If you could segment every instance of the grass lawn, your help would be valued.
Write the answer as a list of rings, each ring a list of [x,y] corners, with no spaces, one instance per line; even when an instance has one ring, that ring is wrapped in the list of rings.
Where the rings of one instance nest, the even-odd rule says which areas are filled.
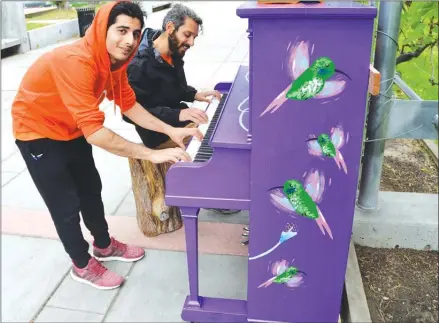
[[[49,12],[43,13],[40,15],[35,16],[31,18],[25,20],[29,22],[37,20],[65,20],[76,19],[78,18],[76,10],[74,8],[67,10],[63,9],[51,11]],[[77,7],[82,7],[87,6],[87,3],[78,3]],[[101,3],[95,6],[98,10],[104,3]]]
[[[26,27],[27,31],[28,31],[38,28],[43,27],[51,24],[45,23],[40,23],[26,22]]]
[[[77,13],[75,9],[71,9],[69,10],[56,10],[44,13],[40,15],[35,16],[31,18],[26,19],[27,21],[42,20],[62,20],[77,19]]]

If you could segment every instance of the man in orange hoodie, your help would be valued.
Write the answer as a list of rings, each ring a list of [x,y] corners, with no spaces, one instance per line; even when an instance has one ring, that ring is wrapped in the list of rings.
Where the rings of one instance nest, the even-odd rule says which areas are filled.
[[[124,261],[135,261],[144,257],[144,250],[118,241],[109,235],[101,194],[102,184],[92,156],[92,144],[120,156],[149,160],[155,163],[186,161],[190,158],[184,150],[183,140],[190,135],[202,140],[201,132],[195,128],[177,128],[169,126],[153,116],[136,101],[136,96],[128,82],[126,69],[139,44],[143,22],[143,13],[138,5],[129,1],[119,1],[106,4],[100,8],[86,33],[85,37],[72,44],[60,47],[41,56],[28,70],[23,79],[12,106],[13,130],[17,145],[25,161],[30,174],[50,213],[63,246],[73,262],[71,276],[77,281],[89,284],[100,289],[116,288],[123,283],[124,278],[108,270],[97,261],[119,260]],[[142,127],[166,134],[182,148],[152,150],[143,145],[130,142],[104,127],[104,113],[99,110],[99,105],[105,97],[116,102],[122,113]],[[94,238],[93,247],[93,258],[88,251],[88,245],[81,232],[79,211],[84,222]]]

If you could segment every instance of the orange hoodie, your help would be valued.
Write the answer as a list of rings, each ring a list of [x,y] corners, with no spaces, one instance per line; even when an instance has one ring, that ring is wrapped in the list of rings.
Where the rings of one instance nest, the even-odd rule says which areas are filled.
[[[126,70],[129,62],[135,54],[137,47],[122,67],[115,71],[111,71],[111,63],[106,47],[106,38],[108,18],[111,10],[117,2],[112,2],[101,7],[95,17],[85,36],[74,43],[60,47],[41,56],[28,70],[24,76],[12,106],[13,130],[15,138],[26,141],[41,138],[47,138],[64,141],[74,139],[81,136],[87,137],[103,127],[104,119],[104,113],[99,110],[99,105],[106,97],[110,100],[114,100],[123,113],[133,107],[136,101],[135,93],[129,85]]]

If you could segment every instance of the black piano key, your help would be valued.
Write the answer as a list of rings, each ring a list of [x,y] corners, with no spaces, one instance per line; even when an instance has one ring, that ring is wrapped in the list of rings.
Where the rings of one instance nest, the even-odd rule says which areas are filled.
[[[211,155],[209,156],[197,156],[194,160],[194,162],[204,162],[210,160],[211,156]]]
[[[224,103],[227,97],[227,93],[224,93],[218,105],[217,109],[212,117],[211,123],[210,123],[203,140],[202,141],[198,151],[194,158],[193,162],[203,162],[208,160],[212,157],[213,153],[213,149],[209,146],[209,142],[213,134],[215,128],[220,118],[219,117],[224,107]]]

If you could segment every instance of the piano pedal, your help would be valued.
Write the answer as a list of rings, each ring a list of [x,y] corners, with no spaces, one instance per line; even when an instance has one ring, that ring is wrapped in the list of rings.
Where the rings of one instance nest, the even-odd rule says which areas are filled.
[[[243,229],[244,231],[249,232],[249,227],[244,227]]]
[[[242,237],[248,237],[249,236],[249,232],[244,232],[242,235]]]
[[[245,246],[247,246],[249,243],[249,239],[241,241],[241,244]]]

